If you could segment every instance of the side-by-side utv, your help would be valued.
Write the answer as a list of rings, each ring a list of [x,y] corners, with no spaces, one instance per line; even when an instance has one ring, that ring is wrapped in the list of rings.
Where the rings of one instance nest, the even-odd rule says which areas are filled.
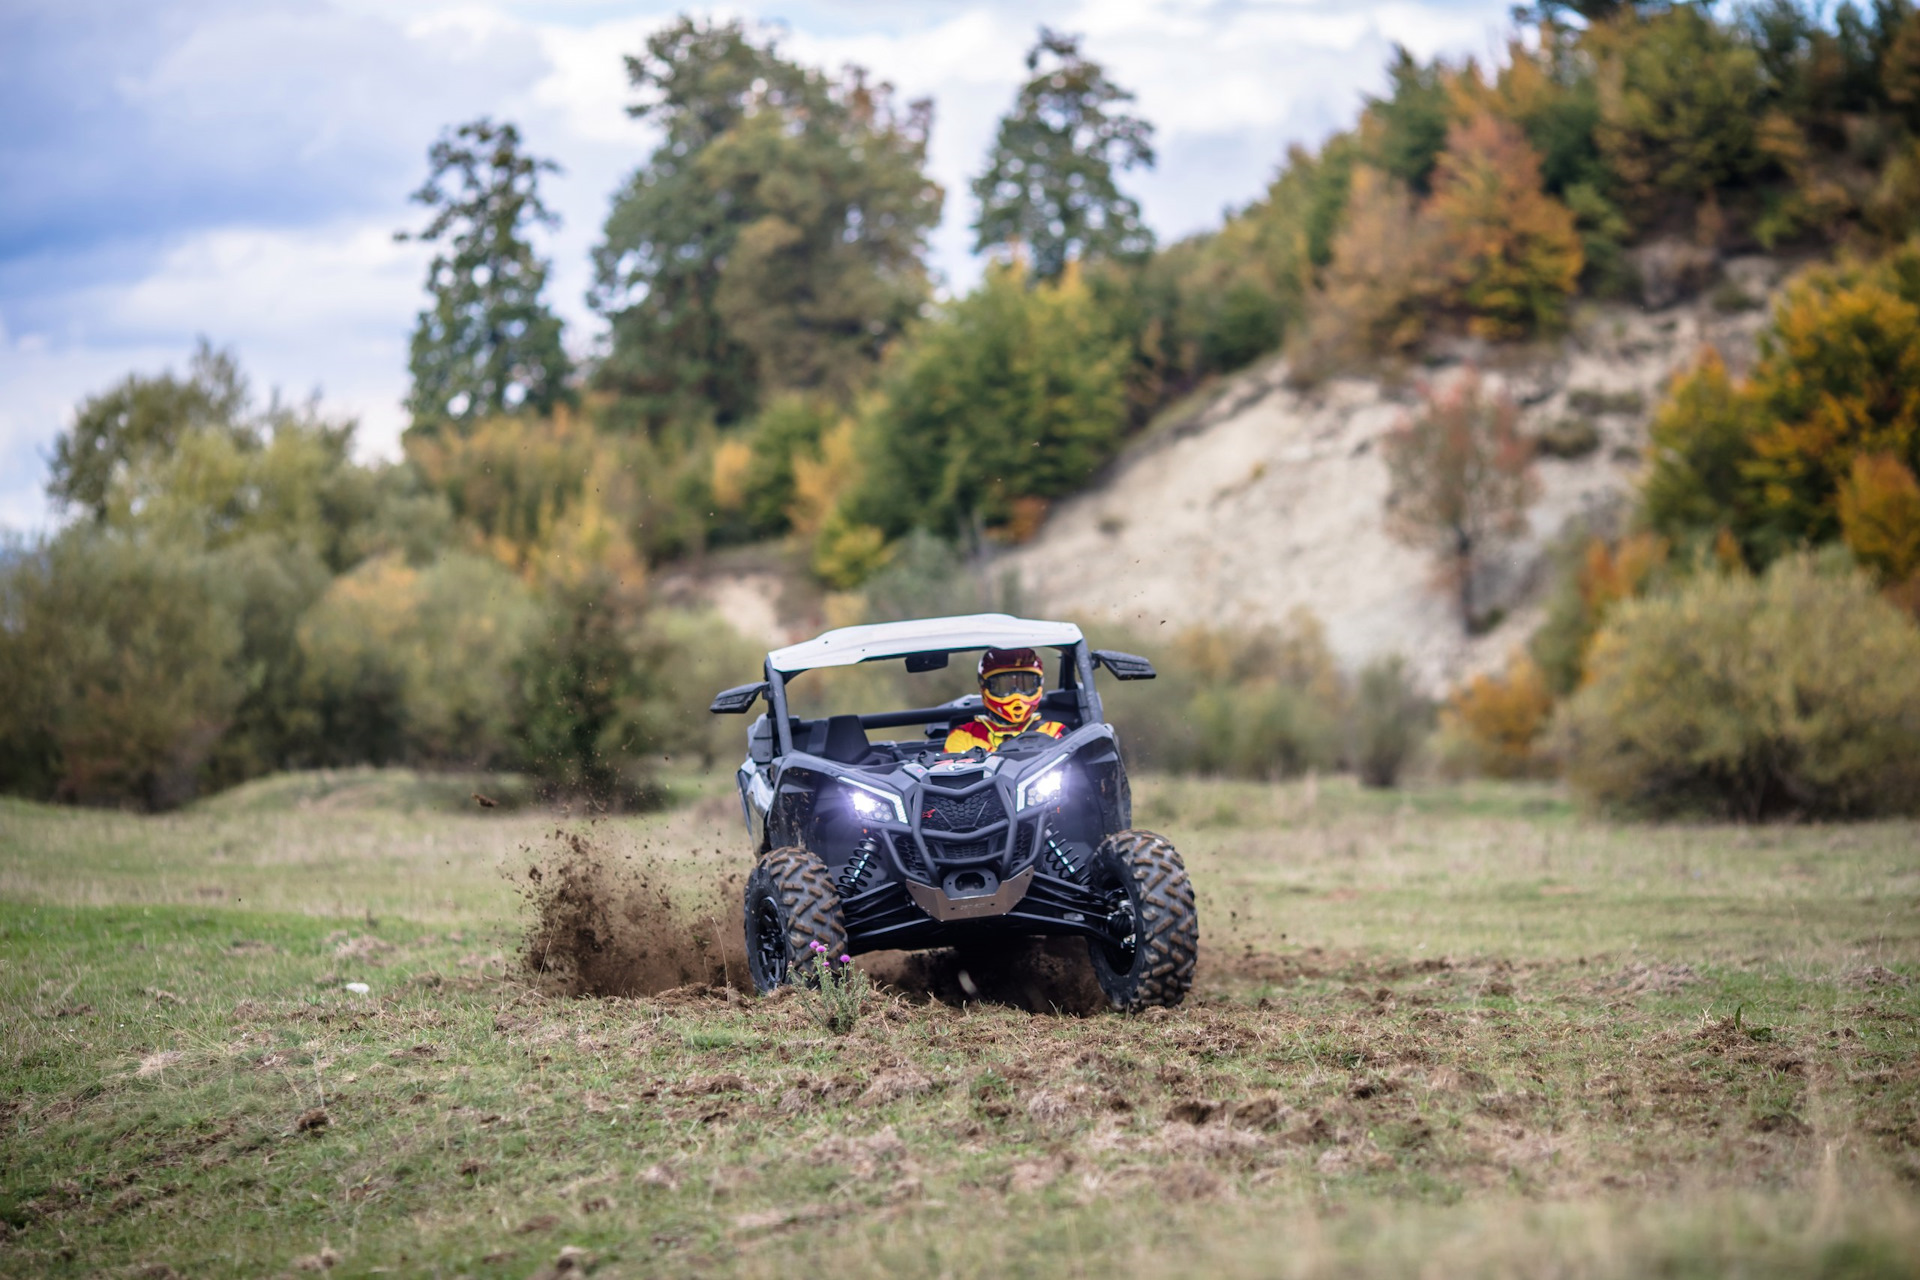
[[[1181,857],[1168,839],[1132,828],[1130,790],[1117,734],[1105,721],[1094,675],[1103,668],[1118,681],[1154,678],[1153,666],[1132,654],[1090,649],[1075,624],[982,614],[843,628],[767,654],[762,680],[724,691],[711,703],[714,714],[741,714],[763,698],[767,708],[748,728],[748,755],[737,773],[744,814],[758,860],[745,891],[746,948],[753,979],[763,993],[785,983],[819,942],[830,954],[946,946],[987,936],[1078,935],[1086,938],[1097,979],[1116,1009],[1178,1004],[1192,984],[1198,931],[1193,892]],[[945,752],[949,730],[981,714],[981,698],[972,694],[936,706],[802,719],[788,711],[788,684],[810,670],[898,660],[912,673],[944,669],[952,655],[1020,647],[1057,654],[1057,674],[1043,693],[1038,718],[1064,727],[1060,737],[1033,731],[1008,740],[996,751]],[[917,730],[904,740],[875,740],[872,730]]]

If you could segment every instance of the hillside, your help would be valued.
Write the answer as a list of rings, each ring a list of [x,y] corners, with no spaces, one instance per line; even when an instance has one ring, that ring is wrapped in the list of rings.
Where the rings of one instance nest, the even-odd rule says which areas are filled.
[[[1141,438],[1089,490],[1057,505],[1037,537],[999,562],[1017,575],[1029,610],[1139,628],[1280,623],[1303,608],[1319,618],[1342,665],[1357,667],[1376,655],[1399,650],[1431,689],[1499,662],[1536,624],[1553,542],[1570,521],[1615,520],[1641,465],[1647,422],[1669,377],[1711,342],[1737,367],[1750,360],[1767,313],[1761,302],[1779,284],[1784,268],[1756,256],[1727,263],[1725,285],[1713,294],[1654,311],[1624,304],[1591,307],[1565,339],[1491,361],[1484,372],[1522,406],[1522,427],[1532,434],[1569,419],[1586,418],[1599,430],[1600,445],[1579,459],[1539,458],[1540,491],[1526,535],[1499,557],[1478,587],[1506,616],[1502,624],[1478,638],[1467,639],[1427,557],[1390,539],[1382,519],[1389,478],[1376,444],[1414,400],[1414,387],[1377,378],[1341,377],[1304,390],[1289,386],[1285,359],[1268,361],[1227,380],[1204,407]],[[1476,351],[1463,345],[1427,376],[1444,379]]]

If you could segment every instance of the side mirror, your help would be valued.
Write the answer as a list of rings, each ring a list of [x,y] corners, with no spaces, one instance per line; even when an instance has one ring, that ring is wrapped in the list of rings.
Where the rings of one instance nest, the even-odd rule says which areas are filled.
[[[1096,666],[1105,666],[1116,679],[1123,681],[1154,679],[1157,673],[1149,660],[1139,656],[1111,650],[1093,650],[1090,655]]]
[[[949,664],[949,654],[945,651],[908,654],[905,658],[905,667],[908,673],[920,673],[947,668]]]
[[[710,706],[711,714],[743,714],[748,711],[758,697],[767,691],[768,685],[765,680],[731,688],[716,695]]]

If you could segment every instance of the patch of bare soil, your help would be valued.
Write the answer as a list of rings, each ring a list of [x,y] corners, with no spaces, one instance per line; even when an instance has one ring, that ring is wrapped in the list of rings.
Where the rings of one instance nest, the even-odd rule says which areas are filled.
[[[1628,997],[1644,994],[1670,994],[1701,982],[1700,976],[1691,966],[1684,964],[1668,964],[1651,966],[1641,963],[1627,965],[1608,980],[1598,985],[1595,990]]]
[[[702,985],[750,990],[737,907],[742,889],[741,872],[716,872],[710,885],[678,888],[685,878],[670,875],[661,856],[619,850],[586,832],[557,830],[522,873],[509,874],[531,915],[519,954],[520,967],[542,987],[565,995],[642,996]]]
[[[992,1003],[1023,1009],[1029,1012],[1088,1016],[1109,1007],[1094,975],[1084,941],[1077,938],[1042,938],[1038,939],[994,939],[966,947],[920,952],[877,952],[863,958],[862,965],[872,979],[917,1002],[932,1001],[956,1007],[969,1003]]]

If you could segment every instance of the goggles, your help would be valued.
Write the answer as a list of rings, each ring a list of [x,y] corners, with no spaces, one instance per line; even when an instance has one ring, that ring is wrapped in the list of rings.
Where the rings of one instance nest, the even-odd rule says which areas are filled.
[[[984,688],[987,694],[996,698],[1037,695],[1041,690],[1042,678],[1039,673],[1026,670],[1014,670],[993,673],[984,679]]]

